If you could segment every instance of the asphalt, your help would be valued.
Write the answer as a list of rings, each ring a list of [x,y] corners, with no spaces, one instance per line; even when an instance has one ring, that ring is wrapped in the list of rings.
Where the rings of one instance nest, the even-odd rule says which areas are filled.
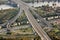
[[[29,10],[29,7],[25,6],[27,5],[25,4],[20,0],[12,0],[21,6],[19,7],[22,8],[24,10],[27,17],[29,21],[34,29],[42,39],[43,40],[51,40],[47,34],[46,33],[41,27],[35,19]]]
[[[30,8],[26,6],[26,4],[20,0],[11,0],[13,1],[20,5],[20,9],[21,7],[22,11],[23,9],[30,23],[34,29],[41,38],[43,40],[51,40],[47,34],[42,28],[40,25],[33,16],[29,10]],[[12,23],[20,16],[21,12],[21,11],[17,14],[18,15],[9,21],[8,22],[9,24]],[[3,30],[5,30],[4,28]]]

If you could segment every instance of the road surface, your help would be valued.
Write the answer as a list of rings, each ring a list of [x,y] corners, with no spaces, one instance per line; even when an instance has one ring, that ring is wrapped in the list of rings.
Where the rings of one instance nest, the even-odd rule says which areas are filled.
[[[20,0],[12,0],[21,6],[19,7],[23,10],[24,10],[25,13],[29,21],[34,29],[41,38],[43,40],[51,40],[44,30],[43,30],[39,24],[35,19],[31,13],[29,9],[31,9],[25,5],[27,4],[25,4]],[[12,23],[20,16],[21,12],[21,11],[17,14],[18,15],[9,21],[8,22],[9,24]]]
[[[22,8],[24,10],[27,17],[29,21],[34,29],[38,34],[41,38],[43,40],[51,40],[49,37],[41,27],[35,19],[29,10],[29,6],[28,8],[27,6],[23,4],[21,0],[12,0],[21,6],[19,7]]]

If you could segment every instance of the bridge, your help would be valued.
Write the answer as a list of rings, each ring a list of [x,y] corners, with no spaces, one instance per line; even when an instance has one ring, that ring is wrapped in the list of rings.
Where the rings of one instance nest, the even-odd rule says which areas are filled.
[[[41,38],[43,40],[51,40],[44,30],[42,30],[41,26],[40,26],[33,16],[29,10],[30,8],[25,5],[27,4],[23,4],[25,3],[20,0],[13,0],[14,2],[20,5],[20,8],[22,8],[22,11],[23,9],[29,21],[34,29]]]
[[[3,26],[7,24],[8,22],[9,24],[9,25],[15,22],[15,21],[21,14],[22,10],[24,10],[25,14],[27,17],[30,23],[36,32],[41,38],[41,40],[51,40],[49,36],[47,34],[42,28],[41,26],[36,20],[33,16],[30,11],[30,9],[33,11],[32,7],[29,7],[27,4],[20,0],[11,0],[13,1],[17,4],[19,5],[20,9],[19,13],[13,18],[9,21],[3,24],[0,25]],[[38,18],[41,19],[42,19],[42,17]],[[35,12],[34,11],[34,13],[35,13]],[[51,27],[51,26],[50,25],[50,27]],[[9,27],[8,26],[8,28],[9,28]]]

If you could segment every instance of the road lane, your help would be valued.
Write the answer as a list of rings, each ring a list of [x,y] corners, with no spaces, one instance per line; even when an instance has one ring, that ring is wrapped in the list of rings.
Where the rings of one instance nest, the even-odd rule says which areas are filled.
[[[41,40],[51,40],[45,32],[46,31],[43,31],[41,27],[34,18],[30,11],[29,12],[29,8],[27,7],[19,1],[17,0],[16,2],[18,3],[25,12],[26,15],[29,21],[34,29],[38,34],[41,38],[44,38]]]

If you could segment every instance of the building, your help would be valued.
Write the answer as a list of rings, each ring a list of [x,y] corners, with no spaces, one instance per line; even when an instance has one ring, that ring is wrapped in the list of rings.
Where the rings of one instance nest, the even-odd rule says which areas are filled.
[[[60,7],[57,7],[56,10],[57,13],[60,13]]]
[[[0,6],[1,4],[5,4],[9,1],[7,0],[0,0]]]
[[[33,28],[28,25],[26,25],[22,26],[24,25],[21,26],[17,27],[19,26],[13,27],[11,27],[15,30],[14,31],[12,30],[10,35],[8,37],[8,34],[5,36],[1,38],[0,39],[1,40],[3,39],[8,40],[40,40],[40,37],[34,32]]]
[[[60,24],[60,19],[57,20],[53,22],[56,24]]]

